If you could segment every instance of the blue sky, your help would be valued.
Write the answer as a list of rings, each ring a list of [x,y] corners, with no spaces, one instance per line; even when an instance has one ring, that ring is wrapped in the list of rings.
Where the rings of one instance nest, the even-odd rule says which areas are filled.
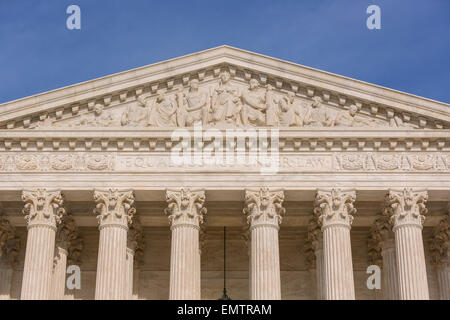
[[[183,55],[225,44],[305,65],[448,103],[450,98],[450,0],[292,0],[267,1],[263,0],[227,1],[205,0],[164,1],[140,0],[41,0],[37,1],[13,0],[0,0],[0,103]],[[71,3],[81,7],[81,30],[67,30],[66,25],[66,9]],[[366,25],[366,9],[371,3],[381,7],[381,30],[367,30]]]

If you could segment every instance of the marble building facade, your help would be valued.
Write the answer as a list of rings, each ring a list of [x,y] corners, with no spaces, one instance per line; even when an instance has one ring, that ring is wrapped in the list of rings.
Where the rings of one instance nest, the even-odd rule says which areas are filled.
[[[450,217],[450,105],[230,47],[223,46],[6,103],[0,105],[0,298],[6,299],[217,299],[222,295],[223,273],[223,227],[227,226],[227,290],[232,299],[441,299],[450,300]],[[173,163],[175,149],[200,154],[208,150],[216,155],[221,148],[248,155],[261,146],[276,154],[277,171],[266,173],[262,161],[235,163]],[[81,289],[69,289],[66,285],[68,266],[80,267]],[[381,289],[369,289],[367,268],[373,264],[381,269]],[[237,129],[250,134],[239,144],[237,137],[225,140],[225,133]],[[277,139],[253,139],[250,132],[276,132]],[[189,139],[174,139],[173,132],[183,132]],[[196,129],[202,127],[202,139],[196,141]],[[217,135],[204,135],[208,129]]]

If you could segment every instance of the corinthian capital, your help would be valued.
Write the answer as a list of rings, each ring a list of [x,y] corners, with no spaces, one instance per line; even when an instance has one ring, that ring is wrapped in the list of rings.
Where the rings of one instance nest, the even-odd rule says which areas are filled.
[[[245,205],[243,212],[247,217],[247,221],[250,225],[250,229],[263,225],[269,225],[278,228],[281,223],[285,210],[282,205],[284,200],[284,191],[280,190],[270,190],[267,188],[261,188],[253,191],[249,189],[245,190]]]
[[[134,205],[134,196],[132,190],[125,190],[110,189],[106,190],[94,190],[94,199],[96,206],[93,213],[96,214],[101,228],[105,226],[113,225],[128,228],[128,225],[131,221],[136,211]]]
[[[315,211],[319,216],[319,224],[324,228],[333,225],[342,225],[350,228],[353,221],[353,216],[356,212],[354,205],[356,198],[356,192],[352,190],[333,189],[329,190],[318,190],[314,202]]]
[[[42,189],[36,189],[38,190],[23,191],[22,195],[22,199],[25,203],[23,210],[23,214],[25,215],[25,219],[27,220],[28,228],[39,225],[45,225],[51,227],[56,231],[56,226],[61,222],[61,218],[65,213],[63,206],[64,200],[60,190],[53,191]]]
[[[190,225],[198,228],[203,223],[207,210],[204,206],[205,200],[206,199],[204,190],[192,190],[183,188],[180,190],[166,190],[166,199],[168,206],[165,210],[172,228],[182,225]]]
[[[389,210],[390,220],[394,227],[394,229],[403,225],[414,225],[422,227],[425,219],[425,215],[427,212],[426,203],[428,199],[428,194],[426,190],[414,191],[410,188],[405,188],[402,190],[390,189],[386,197],[386,205]]]

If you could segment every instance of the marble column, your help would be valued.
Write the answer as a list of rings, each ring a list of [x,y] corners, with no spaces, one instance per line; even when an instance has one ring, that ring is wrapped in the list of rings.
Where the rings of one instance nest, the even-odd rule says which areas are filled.
[[[355,190],[330,189],[332,190],[318,190],[315,200],[315,209],[319,214],[319,222],[322,228],[323,236],[324,264],[325,286],[325,299],[330,300],[355,300],[355,295],[350,233],[353,215],[356,211],[353,205],[356,197]]]
[[[320,242],[319,242],[315,251],[316,263],[316,291],[317,295],[316,296],[317,300],[324,300],[326,299],[325,292],[325,287],[324,266],[324,260],[323,243],[322,238]]]
[[[18,262],[17,258],[20,248],[20,239],[17,235],[14,228],[6,217],[0,214],[0,237],[2,240],[0,243],[0,250],[1,254],[0,263],[0,300],[7,300],[11,299],[11,284],[14,269]]]
[[[408,188],[401,190],[390,189],[386,198],[386,204],[390,209],[391,222],[393,223],[393,229],[395,236],[399,291],[399,299],[404,300],[428,300],[429,296],[424,249],[422,235],[422,227],[427,210],[425,206],[428,196],[427,191],[414,191]]]
[[[130,300],[132,300],[133,293],[134,273],[133,274],[134,268],[134,246],[130,246],[130,243],[127,247],[126,252],[126,273],[125,294],[125,299]]]
[[[281,190],[270,190],[267,188],[261,188],[256,190],[245,189],[245,202],[244,213],[247,217],[247,221],[250,226],[251,264],[251,277],[250,281],[251,289],[251,300],[281,300],[281,288],[278,233],[280,224],[285,210],[282,206],[284,199],[284,192]]]
[[[324,287],[324,268],[323,266],[324,262],[323,243],[322,232],[318,222],[318,216],[314,214],[313,218],[309,221],[307,231],[307,238],[305,243],[306,255],[306,260],[308,268],[310,271],[311,277],[313,284],[314,289],[313,296],[315,296],[317,300],[325,300]]]
[[[397,266],[394,237],[390,220],[389,211],[384,208],[380,217],[375,220],[371,228],[368,240],[368,247],[369,265],[374,265],[379,266],[382,271],[381,278],[381,293],[383,294],[382,298],[389,300],[398,300],[398,279]],[[376,297],[378,297],[379,290],[373,289]]]
[[[127,263],[125,293],[126,299],[133,300],[135,297],[134,292],[137,291],[135,287],[136,283],[136,278],[138,278],[138,265],[142,263],[142,259],[145,246],[144,238],[143,237],[142,226],[138,217],[139,216],[135,216],[131,225],[129,226],[127,242],[127,246],[126,265]]]
[[[397,263],[395,247],[395,243],[394,239],[387,239],[382,242],[382,258],[383,262],[382,275],[382,288],[384,295],[384,299],[389,300],[399,300],[398,285],[398,280]]]
[[[64,299],[65,289],[66,283],[66,276],[67,256],[68,254],[67,247],[62,245],[57,245],[56,250],[53,267],[53,271],[52,288],[53,286],[52,295],[53,300],[60,300]]]
[[[432,264],[435,268],[439,291],[440,300],[450,300],[450,211],[449,215],[445,218],[441,220],[434,230],[430,245]]]
[[[53,264],[52,295],[53,300],[60,300],[65,299],[66,277],[67,264],[69,260],[73,260],[81,250],[83,246],[83,242],[81,240],[77,231],[77,227],[73,216],[69,214],[65,214],[61,219],[61,223],[58,225],[56,235],[56,244],[54,262]],[[69,259],[69,249],[72,254],[71,259]]]
[[[21,300],[46,300],[51,298],[52,288],[52,274],[56,232],[57,226],[64,212],[63,206],[63,198],[60,191],[53,191],[41,189],[30,191],[23,191],[22,198],[25,203],[23,212],[27,221],[28,231],[24,267],[21,294]]]
[[[125,300],[127,267],[126,263],[127,249],[127,238],[128,226],[135,212],[133,190],[124,190],[110,189],[108,190],[94,190],[94,197],[96,207],[93,212],[98,214],[100,236],[98,258],[95,297],[96,300]]]
[[[446,263],[442,263],[436,267],[437,278],[438,282],[440,298],[440,300],[450,300],[450,263],[448,260]]]
[[[164,212],[168,215],[172,233],[171,244],[170,279],[169,300],[199,300],[201,297],[201,281],[199,235],[200,226],[203,222],[203,218],[206,213],[206,208],[204,207],[205,197],[205,190],[198,190],[183,189],[179,190],[166,190],[166,197],[168,205]]]

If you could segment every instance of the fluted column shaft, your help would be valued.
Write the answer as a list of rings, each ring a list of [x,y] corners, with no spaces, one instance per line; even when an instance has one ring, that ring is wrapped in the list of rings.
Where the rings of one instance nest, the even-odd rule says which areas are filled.
[[[425,217],[422,215],[426,213],[425,204],[427,200],[428,196],[426,191],[414,191],[410,189],[396,190],[390,189],[386,200],[391,209],[391,220],[394,226],[395,241],[397,262],[399,293],[400,300],[428,300],[429,296],[424,249],[422,235],[422,227]]]
[[[382,242],[382,257],[383,261],[382,278],[382,286],[384,294],[384,298],[387,300],[398,300],[399,296],[398,291],[398,279],[397,264],[395,248],[395,243],[393,239],[389,239]]]
[[[251,280],[251,300],[281,300],[280,268],[279,255],[278,232],[278,228],[270,225],[266,226],[262,225],[251,229],[251,235],[252,239],[251,244],[251,257],[252,261]]]
[[[97,204],[95,213],[98,213],[100,236],[97,269],[97,273],[95,295],[95,300],[117,300],[126,299],[125,294],[125,287],[127,270],[126,265],[127,234],[128,228],[128,224],[134,214],[134,197],[132,191],[128,190],[124,191],[120,191],[111,189],[106,191],[95,190],[94,195],[94,199]]]
[[[319,190],[316,195],[315,204],[316,209],[320,212],[319,221],[322,227],[323,237],[324,263],[325,297],[328,300],[351,300],[355,299],[354,281],[353,273],[350,231],[353,218],[352,214],[356,212],[353,206],[355,199],[355,191],[349,190],[332,189],[330,190]]]
[[[52,298],[56,300],[60,300],[64,299],[65,292],[66,278],[67,261],[67,257],[68,253],[66,248],[57,246],[56,251],[57,249],[56,255],[54,260],[53,273],[53,280],[52,278],[53,286],[53,294]]]
[[[316,276],[315,274],[316,280],[316,290],[317,300],[325,300],[325,281],[324,276],[325,278],[324,271],[324,254],[322,242],[321,240],[319,247],[315,250],[316,264]]]
[[[281,217],[284,212],[282,205],[284,199],[284,195],[283,191],[276,191],[265,188],[255,190],[246,190],[244,212],[250,225],[251,249],[250,266],[251,270],[250,279],[250,294],[252,300],[281,300],[281,288],[278,232],[281,221]]]
[[[126,250],[126,272],[125,293],[125,298],[129,300],[131,300],[133,295],[133,288],[134,280],[133,282],[134,276],[133,277],[134,265],[134,249],[128,247]]]
[[[165,212],[169,217],[172,232],[171,243],[170,277],[169,300],[199,300],[201,297],[201,277],[200,254],[199,239],[200,225],[203,221],[203,215],[206,214],[206,208],[203,207],[205,200],[205,191],[201,190],[196,190],[183,189],[179,190],[166,191],[166,199],[168,203],[168,207]]]
[[[200,272],[199,233],[199,229],[197,226],[189,225],[177,225],[172,228],[171,258],[170,271],[170,300],[199,300],[201,296],[200,283],[201,285]]]
[[[450,264],[448,260],[447,263],[443,263],[437,266],[436,269],[438,283],[440,296],[440,300],[450,300]]]
[[[5,264],[0,267],[0,300],[9,300],[10,298],[11,287],[11,283],[13,271],[12,267],[9,265]]]
[[[33,191],[24,191],[22,197],[25,202],[24,211],[28,224],[28,231],[22,284],[21,297],[22,300],[46,300],[51,298],[52,294],[52,276],[54,252],[55,245],[56,227],[60,217],[64,212],[62,208],[63,200],[60,191],[47,192],[44,188]]]

